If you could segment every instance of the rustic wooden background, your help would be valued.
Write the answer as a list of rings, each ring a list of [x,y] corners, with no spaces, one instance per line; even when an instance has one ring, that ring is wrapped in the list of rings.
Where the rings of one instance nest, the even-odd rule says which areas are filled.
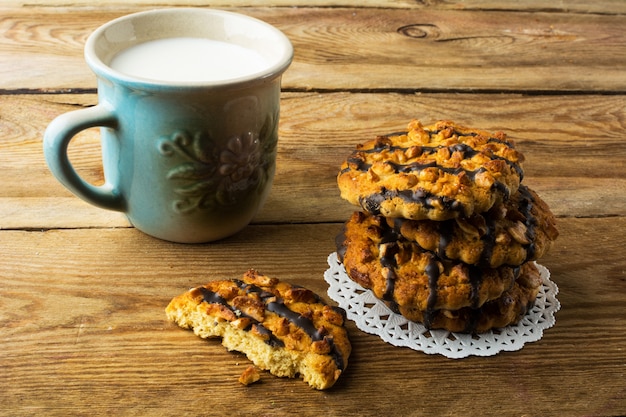
[[[11,1],[0,2],[0,378],[0,415],[330,415],[468,415],[617,416],[626,414],[626,237],[626,1],[608,1],[362,1],[358,7],[347,1],[217,1],[210,5],[262,18],[287,33],[295,47],[295,62],[284,75],[278,163],[275,185],[267,205],[251,226],[232,238],[210,245],[178,245],[152,239],[131,228],[123,215],[94,208],[71,195],[49,174],[42,155],[42,132],[55,115],[97,103],[95,80],[81,54],[86,37],[99,25],[124,14],[162,6],[209,6],[203,1]],[[496,357],[453,360],[394,347],[349,325],[354,348],[348,371],[331,391],[315,392],[301,382],[264,376],[260,384],[242,388],[236,381],[248,362],[241,354],[228,353],[216,342],[204,342],[166,322],[163,309],[171,297],[208,279],[239,276],[248,266],[326,294],[322,277],[336,233],[354,208],[341,200],[334,180],[340,163],[353,146],[377,134],[400,130],[412,117],[428,122],[444,118],[487,129],[506,131],[527,156],[525,182],[540,193],[558,217],[561,235],[553,251],[542,260],[560,288],[561,312],[541,341]],[[73,140],[70,156],[82,175],[95,183],[102,181],[98,131],[92,128]]]

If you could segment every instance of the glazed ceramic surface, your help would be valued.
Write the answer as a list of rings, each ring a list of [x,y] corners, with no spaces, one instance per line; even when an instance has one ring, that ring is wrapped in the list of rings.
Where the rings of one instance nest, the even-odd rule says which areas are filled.
[[[289,41],[280,31],[265,23],[243,15],[216,10],[183,8],[158,10],[129,15],[107,23],[92,34],[85,45],[85,59],[98,78],[98,105],[59,116],[49,125],[44,138],[44,151],[49,167],[58,180],[79,197],[102,208],[124,211],[135,228],[161,239],[189,243],[213,241],[232,235],[246,226],[261,207],[271,189],[275,169],[281,76],[291,62],[293,50]],[[123,74],[110,68],[109,63],[118,52],[142,42],[167,37],[202,37],[231,43],[258,51],[270,65],[263,70],[221,81],[191,81],[161,82]],[[102,148],[105,184],[97,187],[86,182],[76,173],[67,156],[67,148],[73,136],[82,129],[101,125]]]

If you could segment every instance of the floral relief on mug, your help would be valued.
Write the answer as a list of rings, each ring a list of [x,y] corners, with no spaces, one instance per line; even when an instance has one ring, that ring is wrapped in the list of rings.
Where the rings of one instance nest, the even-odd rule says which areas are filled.
[[[168,136],[162,137],[158,144],[159,152],[165,157],[177,156],[186,161],[170,168],[166,175],[167,179],[175,182],[174,191],[180,198],[173,202],[173,207],[176,212],[187,213],[197,210],[209,210],[235,204],[255,190],[263,189],[271,174],[277,137],[274,133],[274,124],[269,116],[260,132],[246,132],[231,137],[218,146],[208,132],[202,131],[193,134],[185,130],[179,130]]]

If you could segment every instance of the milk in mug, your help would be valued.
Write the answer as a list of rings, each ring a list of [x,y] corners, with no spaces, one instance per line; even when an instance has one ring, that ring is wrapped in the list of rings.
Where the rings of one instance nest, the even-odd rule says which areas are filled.
[[[116,54],[110,64],[111,68],[128,75],[158,81],[183,82],[223,81],[249,75],[267,69],[269,65],[268,61],[256,51],[234,44],[205,38],[178,37],[153,40],[135,45]]]

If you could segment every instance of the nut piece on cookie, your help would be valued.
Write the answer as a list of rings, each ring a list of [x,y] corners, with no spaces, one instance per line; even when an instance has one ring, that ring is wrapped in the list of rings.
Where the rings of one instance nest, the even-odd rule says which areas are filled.
[[[312,387],[320,390],[330,388],[346,369],[351,348],[345,324],[345,312],[339,308],[329,306],[310,290],[268,277],[250,269],[241,279],[214,281],[173,298],[166,309],[166,316],[181,327],[191,329],[202,338],[220,337],[224,346],[228,349],[242,352],[258,367],[269,371],[276,376],[293,377],[299,375]],[[243,381],[249,381],[248,376],[242,376]]]
[[[363,287],[371,290],[376,297],[388,303],[393,310],[399,312],[404,308],[422,311],[449,310],[456,310],[464,307],[477,308],[489,301],[500,297],[502,293],[511,288],[515,280],[514,268],[510,267],[492,268],[475,266],[441,259],[435,253],[424,250],[415,243],[405,238],[394,230],[383,217],[356,211],[345,224],[343,233],[337,239],[338,253],[349,277]]]
[[[503,265],[514,266],[538,259],[547,253],[558,236],[555,218],[546,203],[532,190],[521,183],[518,192],[505,203],[498,204],[486,213],[476,214],[468,218],[459,218],[440,222],[427,220],[418,221],[386,218],[388,225],[405,238],[424,249],[436,253],[440,258],[461,261],[468,264],[497,268]]]
[[[385,218],[356,211],[346,224],[343,233],[337,238],[338,254],[350,279],[372,292],[376,297],[384,302],[395,312],[412,321],[421,322],[427,329],[444,329],[454,332],[484,332],[493,328],[504,327],[518,322],[533,304],[539,290],[541,280],[534,262],[526,262],[517,267],[502,266],[498,268],[480,267],[457,261],[443,260],[434,253],[424,250],[395,231]]]

